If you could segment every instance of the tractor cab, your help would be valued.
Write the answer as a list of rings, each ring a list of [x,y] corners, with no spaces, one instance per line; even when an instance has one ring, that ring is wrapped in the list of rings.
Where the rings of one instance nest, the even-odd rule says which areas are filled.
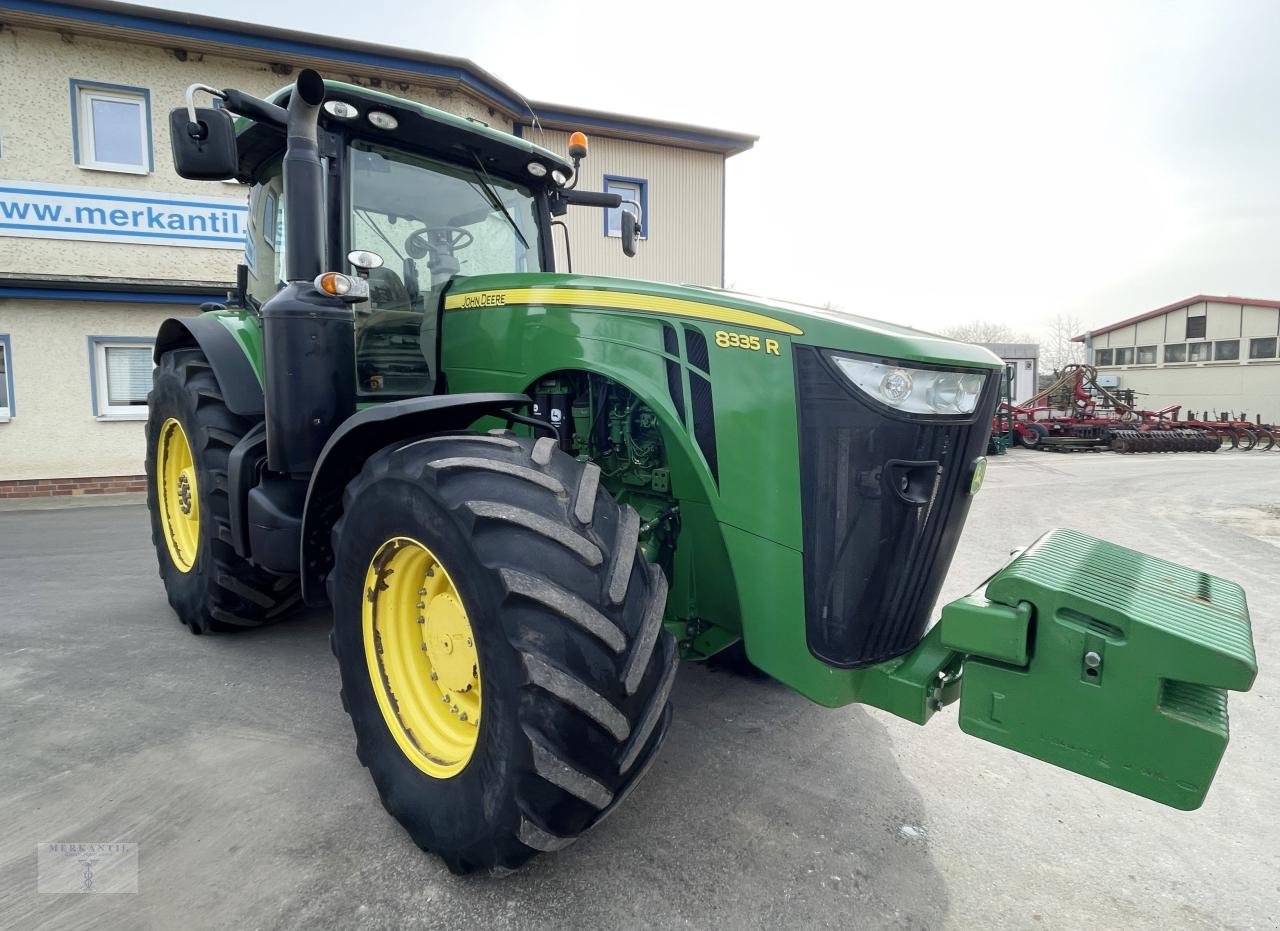
[[[439,311],[444,292],[455,276],[552,270],[549,215],[574,167],[563,158],[520,139],[441,111],[338,82],[325,82],[326,102],[319,118],[318,141],[324,172],[325,266],[367,279],[368,297],[354,305],[357,401],[379,401],[433,394],[439,383]],[[246,302],[258,309],[285,286],[288,211],[283,169],[285,134],[268,122],[241,120],[237,126],[238,177],[251,184],[245,258],[247,269]],[[287,103],[288,87],[272,98],[270,104]]]

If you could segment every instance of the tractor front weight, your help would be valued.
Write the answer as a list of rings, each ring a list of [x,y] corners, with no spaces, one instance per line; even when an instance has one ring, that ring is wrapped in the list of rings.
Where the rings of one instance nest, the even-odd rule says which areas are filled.
[[[1187,811],[1201,806],[1228,743],[1227,690],[1248,691],[1257,671],[1245,594],[1233,583],[1072,531],[1054,530],[1017,555],[978,590],[945,606],[940,620],[910,654],[862,670],[858,700],[922,725],[943,706],[958,699],[960,727],[964,732],[1158,802]]]

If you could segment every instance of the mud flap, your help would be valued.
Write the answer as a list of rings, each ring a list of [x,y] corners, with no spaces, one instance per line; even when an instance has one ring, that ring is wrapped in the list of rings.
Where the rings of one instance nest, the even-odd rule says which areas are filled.
[[[960,727],[967,733],[1175,808],[1190,810],[1201,806],[1228,743],[1227,690],[1248,691],[1257,669],[1245,594],[1237,584],[1072,531],[1054,530],[1037,541],[988,581],[983,590],[945,606],[940,624],[943,645],[965,655],[960,682]]]

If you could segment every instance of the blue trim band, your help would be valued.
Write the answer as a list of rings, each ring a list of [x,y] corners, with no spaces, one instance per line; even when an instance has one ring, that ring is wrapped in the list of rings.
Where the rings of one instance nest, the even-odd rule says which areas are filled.
[[[64,288],[24,288],[0,286],[0,299],[55,300],[186,305],[197,305],[207,302],[223,302],[226,295],[176,294],[154,293],[132,291],[115,291],[83,290]]]
[[[280,52],[309,58],[363,65],[373,69],[392,69],[456,81],[476,93],[495,102],[516,116],[516,126],[526,122],[531,109],[523,100],[493,83],[492,79],[474,73],[466,68],[433,64],[395,54],[367,52],[326,45],[320,35],[311,41],[248,35],[229,29],[188,24],[148,18],[144,15],[85,9],[45,0],[4,0],[6,8],[35,14],[132,30],[265,52]],[[717,150],[737,152],[751,148],[752,142],[709,133],[648,125],[557,110],[538,111],[539,120],[553,120],[587,128],[614,129],[657,138],[677,140],[706,146]]]
[[[399,56],[364,52],[327,46],[320,43],[249,35],[226,29],[185,24],[147,18],[139,15],[78,8],[62,4],[40,0],[6,0],[5,7],[31,13],[196,40],[200,40],[227,45],[365,65],[375,68],[389,68],[456,80],[475,91],[497,101],[513,113],[526,112],[525,106],[503,90],[461,68],[434,65]]]
[[[718,149],[728,149],[742,151],[751,147],[750,143],[708,133],[632,123],[624,120],[617,120],[579,114],[573,112],[541,110],[536,112],[540,121],[568,124],[589,133],[593,129],[622,131],[659,138],[679,140],[706,145]]]
[[[234,248],[241,248],[244,244],[244,239],[238,237],[230,239],[220,236],[198,236],[194,233],[149,233],[140,229],[107,229],[100,227],[50,227],[35,223],[0,223],[0,229],[56,229],[64,233],[91,233],[95,236],[134,236],[153,239],[191,239],[196,242],[219,242]]]
[[[13,372],[14,368],[11,339],[10,334],[0,332],[0,345],[3,349],[5,369],[6,392],[8,413],[9,418],[16,417],[16,405]]]
[[[56,190],[45,190],[16,187],[0,186],[0,193],[15,193],[39,196],[148,203],[170,206],[207,209],[231,212],[248,210],[247,206],[239,204],[215,203],[204,203],[197,200],[189,201],[181,201],[128,194],[112,195],[79,192],[74,185],[69,185],[66,189]]]

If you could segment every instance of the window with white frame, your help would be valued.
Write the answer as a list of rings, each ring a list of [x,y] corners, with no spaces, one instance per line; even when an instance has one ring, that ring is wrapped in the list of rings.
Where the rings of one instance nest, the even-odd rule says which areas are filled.
[[[83,168],[147,175],[152,169],[152,155],[149,94],[145,89],[92,83],[72,80],[72,95],[74,142],[76,164]]]
[[[1277,357],[1277,337],[1270,337],[1268,338],[1255,338],[1250,340],[1249,359],[1269,359]]]
[[[639,222],[639,236],[643,238],[648,236],[649,222],[647,196],[648,182],[643,179],[604,176],[604,192],[622,195],[622,207],[606,209],[605,214],[605,236],[621,236],[621,210],[627,210],[636,215]]]
[[[14,411],[12,365],[11,358],[11,344],[8,334],[0,334],[0,423],[9,420],[13,415]]]
[[[100,419],[127,420],[142,420],[147,418],[147,396],[152,386],[153,352],[154,340],[145,338],[91,337],[92,357],[92,378],[94,413]]]

